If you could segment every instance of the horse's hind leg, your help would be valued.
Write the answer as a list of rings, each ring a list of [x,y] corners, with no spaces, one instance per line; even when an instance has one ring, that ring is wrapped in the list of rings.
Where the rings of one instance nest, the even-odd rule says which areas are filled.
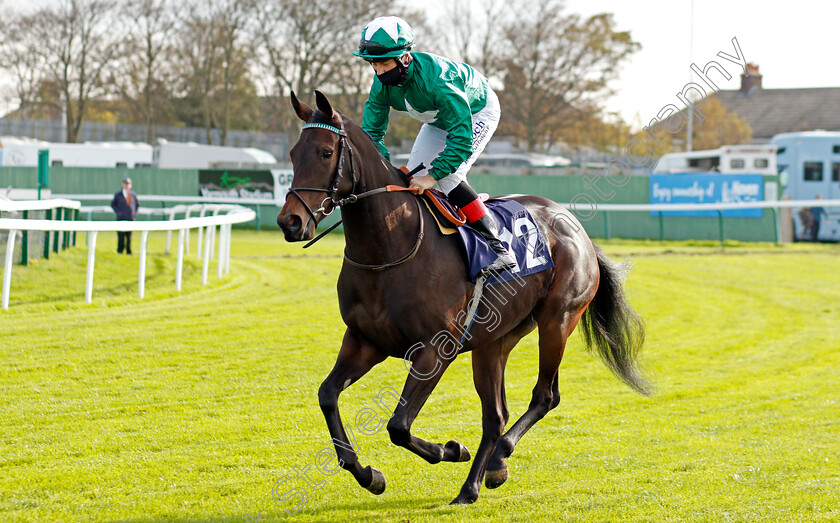
[[[371,467],[362,467],[344,429],[338,408],[338,398],[341,392],[364,375],[374,366],[384,360],[385,356],[368,343],[352,334],[347,330],[337,360],[332,370],[319,389],[319,402],[338,456],[340,466],[351,472],[359,484],[376,495],[385,491],[385,479],[381,472]]]
[[[558,379],[558,369],[564,353],[566,341],[580,318],[580,313],[574,315],[566,313],[561,321],[544,319],[538,320],[539,330],[539,370],[537,382],[532,393],[532,399],[527,410],[496,443],[495,448],[487,463],[487,471],[485,477],[485,485],[489,488],[496,488],[505,482],[508,476],[508,470],[504,459],[511,455],[517,443],[529,429],[560,403]]]

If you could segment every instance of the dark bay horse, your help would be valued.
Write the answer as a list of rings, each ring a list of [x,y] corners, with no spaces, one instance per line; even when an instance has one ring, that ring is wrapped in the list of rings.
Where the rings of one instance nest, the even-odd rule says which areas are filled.
[[[475,284],[470,282],[456,235],[442,235],[429,212],[412,193],[401,191],[385,192],[387,186],[403,188],[407,185],[399,171],[383,158],[370,138],[356,124],[333,109],[326,97],[316,91],[316,110],[291,95],[292,106],[304,125],[298,142],[291,150],[294,178],[287,200],[277,219],[287,241],[312,240],[317,223],[336,206],[340,205],[346,241],[345,258],[338,280],[339,311],[347,327],[336,363],[319,390],[319,399],[341,466],[350,472],[361,486],[378,495],[385,490],[385,478],[378,469],[361,465],[344,429],[337,404],[340,393],[389,356],[412,362],[409,375],[387,428],[392,442],[413,452],[431,463],[469,461],[470,453],[460,442],[434,443],[412,436],[411,425],[455,355],[471,351],[474,384],[482,404],[482,436],[467,478],[453,503],[471,503],[477,500],[482,479],[489,488],[499,487],[508,477],[506,461],[523,435],[559,403],[558,370],[568,338],[581,319],[588,348],[593,348],[615,375],[639,393],[649,394],[650,386],[637,369],[636,358],[645,336],[641,320],[627,302],[622,289],[621,268],[592,243],[575,217],[553,201],[535,196],[508,196],[528,209],[542,233],[555,267],[503,284],[487,286],[473,326],[465,337],[463,321]],[[539,372],[528,411],[505,432],[509,416],[504,385],[506,361],[518,341],[535,328],[539,328]]]

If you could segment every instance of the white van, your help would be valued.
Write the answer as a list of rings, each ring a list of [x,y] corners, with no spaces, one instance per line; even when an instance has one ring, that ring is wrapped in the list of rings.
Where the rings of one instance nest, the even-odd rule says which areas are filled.
[[[704,172],[726,174],[757,174],[774,175],[778,174],[776,163],[776,145],[731,145],[723,146],[717,149],[666,154],[661,157],[653,171],[653,174],[699,173]]]

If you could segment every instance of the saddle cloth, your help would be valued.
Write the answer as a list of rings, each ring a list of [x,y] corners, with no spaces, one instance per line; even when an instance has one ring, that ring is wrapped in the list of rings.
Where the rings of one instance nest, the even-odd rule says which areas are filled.
[[[500,239],[517,260],[517,266],[505,272],[489,274],[486,285],[507,281],[543,271],[554,267],[546,242],[530,213],[519,203],[513,200],[491,199],[485,202],[488,211],[497,222]],[[495,261],[497,257],[482,236],[468,225],[456,227],[463,247],[470,281],[475,282],[483,269]]]

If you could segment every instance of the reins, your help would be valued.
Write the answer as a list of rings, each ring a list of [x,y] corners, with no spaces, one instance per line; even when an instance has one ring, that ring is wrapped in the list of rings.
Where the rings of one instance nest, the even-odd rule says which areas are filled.
[[[344,259],[347,263],[355,267],[376,271],[379,271],[394,267],[413,259],[418,252],[424,236],[424,219],[422,209],[419,202],[415,199],[415,201],[420,219],[419,230],[416,242],[412,250],[406,255],[400,259],[394,262],[383,264],[364,264],[354,261],[348,256],[345,247]],[[402,190],[412,190],[407,188],[399,188]],[[384,192],[391,192],[389,191],[381,191]],[[368,193],[362,193],[365,195]]]
[[[359,200],[378,194],[394,192],[411,192],[417,195],[418,189],[393,185],[388,185],[358,194],[354,194],[358,180],[354,162],[352,149],[347,142],[347,136],[342,123],[341,129],[328,124],[316,123],[307,123],[301,126],[301,131],[311,128],[326,129],[339,135],[339,159],[335,175],[329,189],[315,188],[290,188],[288,192],[299,199],[309,214],[310,218],[317,223],[316,213],[322,213],[325,217],[332,213],[335,208],[355,203]],[[347,263],[355,267],[377,271],[383,270],[400,265],[414,258],[418,251],[424,236],[424,218],[420,203],[415,200],[420,218],[420,226],[415,245],[410,252],[397,261],[384,264],[365,264],[354,261],[347,255],[345,247],[344,259]],[[335,195],[338,190],[338,186],[343,175],[345,148],[348,152],[350,169],[353,182],[351,193],[348,197],[336,200]],[[321,203],[321,207],[313,211],[297,191],[324,192],[328,194]],[[303,248],[307,248],[341,224],[343,219],[334,224],[306,244]],[[408,177],[424,168],[422,163],[411,172],[407,173]],[[327,202],[331,205],[328,209]]]

